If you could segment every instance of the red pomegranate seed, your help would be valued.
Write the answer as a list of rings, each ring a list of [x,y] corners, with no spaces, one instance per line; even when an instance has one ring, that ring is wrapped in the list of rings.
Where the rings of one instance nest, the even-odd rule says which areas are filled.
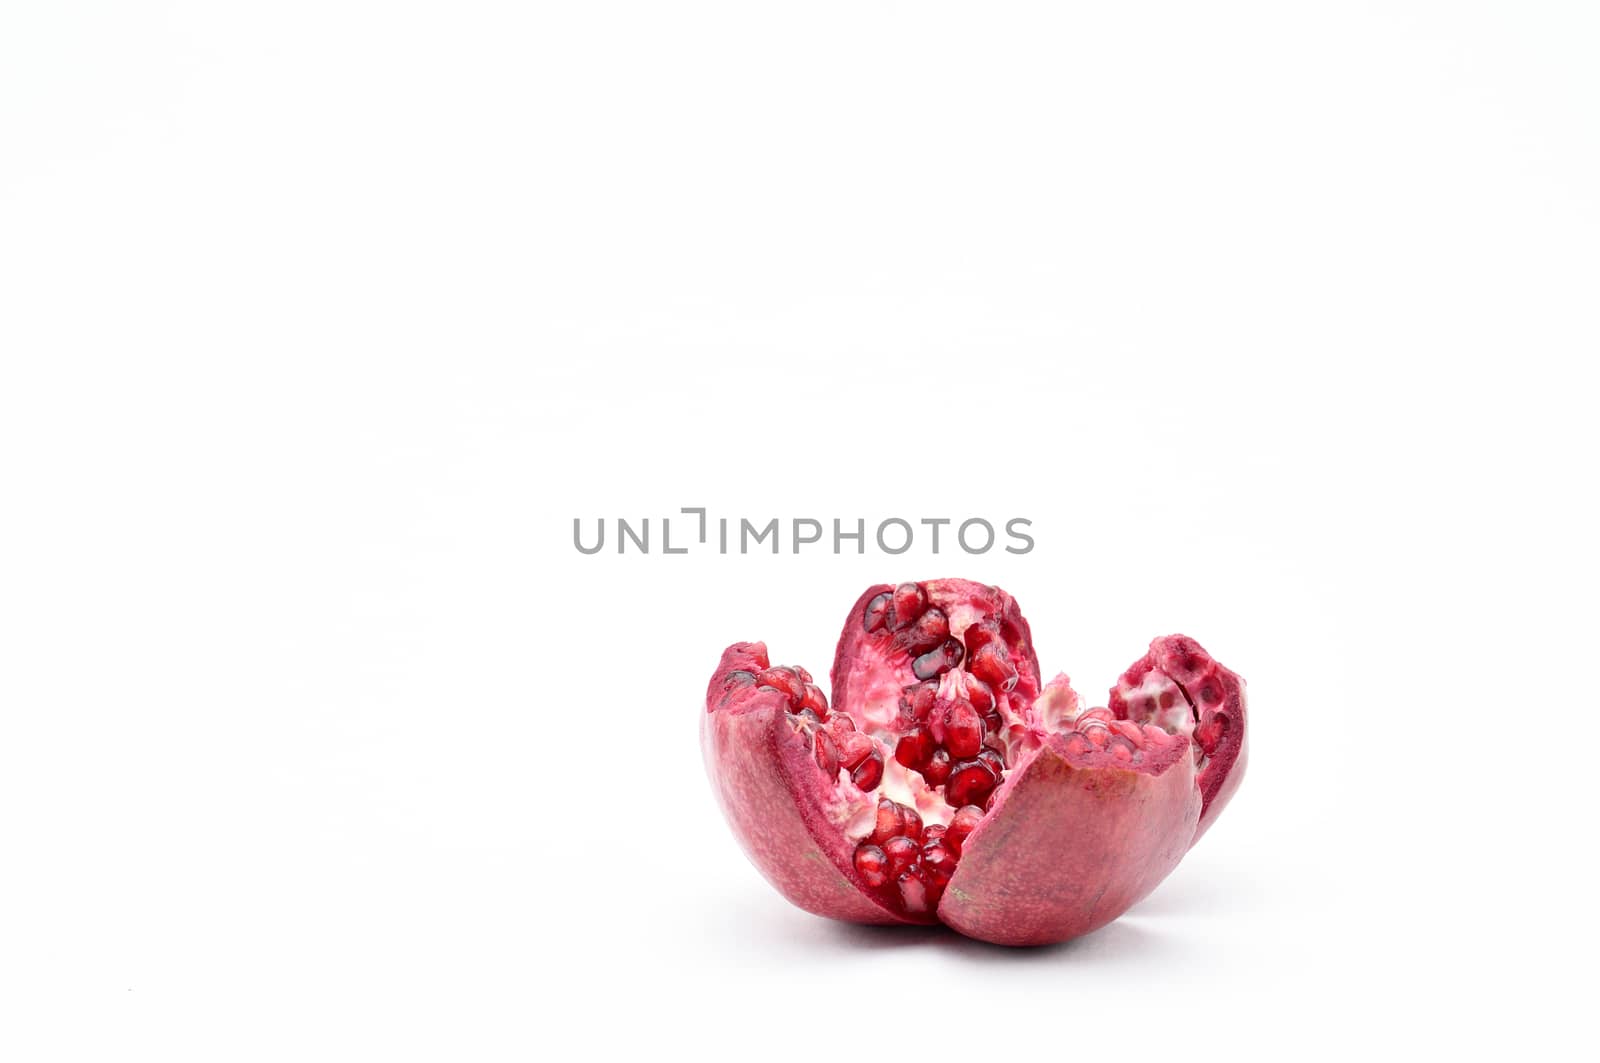
[[[921,862],[924,867],[936,874],[947,877],[954,872],[958,860],[957,853],[943,840],[924,844],[921,854]]]
[[[881,798],[878,804],[874,830],[868,839],[881,844],[900,833],[901,819],[897,803],[888,798]]]
[[[1107,750],[1114,759],[1123,762],[1130,762],[1138,751],[1133,743],[1121,734],[1114,734],[1108,739]]]
[[[1002,715],[998,712],[990,712],[984,718],[984,727],[986,735],[999,735],[1004,728],[1004,721]]]
[[[854,721],[848,714],[836,714],[830,717],[830,724],[837,733],[841,731],[853,731],[857,729]]]
[[[1143,748],[1145,744],[1145,738],[1143,732],[1138,724],[1125,720],[1113,720],[1109,725],[1114,732],[1127,740],[1137,749]]]
[[[799,704],[803,694],[803,682],[792,670],[782,667],[775,667],[764,670],[756,676],[757,682],[761,685],[780,690],[793,702]]]
[[[991,747],[985,747],[978,753],[978,759],[988,765],[998,778],[1003,775],[1006,765],[1003,754],[998,750]]]
[[[913,727],[899,738],[895,750],[895,759],[905,767],[917,769],[925,764],[934,747],[933,737],[921,727]]]
[[[927,606],[926,595],[920,585],[913,583],[902,583],[894,589],[888,620],[889,630],[896,631],[908,627],[918,619]]]
[[[884,763],[878,752],[874,752],[852,772],[852,781],[860,789],[865,792],[870,792],[878,786],[882,779]]]
[[[945,746],[954,758],[969,758],[977,755],[982,746],[983,726],[981,719],[971,705],[964,702],[956,702],[947,709],[944,721]]]
[[[941,747],[934,750],[921,772],[927,782],[932,786],[939,786],[947,780],[951,771],[952,759],[948,751]]]
[[[927,680],[943,674],[961,663],[964,652],[961,642],[953,638],[947,638],[941,645],[912,660],[912,670],[918,679]]]
[[[918,617],[912,625],[896,634],[894,640],[894,646],[897,651],[915,655],[923,653],[941,644],[949,634],[948,622],[944,613],[936,608],[931,608]]]
[[[852,771],[864,762],[874,751],[873,741],[866,733],[850,730],[836,733],[835,739],[838,747],[840,763],[847,769]]]
[[[901,824],[901,834],[915,841],[921,841],[923,833],[923,824],[919,813],[912,807],[901,805],[899,809]]]
[[[983,818],[983,809],[975,805],[967,805],[957,810],[948,827],[944,836],[947,843],[952,845],[959,856],[967,837]]]
[[[935,823],[925,827],[923,833],[923,839],[924,845],[944,838],[948,830],[946,825]]]
[[[995,706],[994,694],[988,685],[972,676],[968,675],[966,683],[966,693],[974,708],[981,714],[987,714],[994,710]]]
[[[982,802],[997,784],[997,777],[987,764],[978,760],[965,760],[955,764],[945,787],[946,799],[953,807]]]
[[[902,690],[901,701],[902,713],[912,720],[920,722],[926,719],[937,699],[938,682],[934,680],[908,685]]]
[[[885,852],[876,845],[864,843],[857,847],[854,856],[854,864],[858,872],[870,886],[881,887],[888,882],[888,862]]]
[[[897,882],[904,908],[908,913],[915,914],[925,913],[929,908],[926,883],[911,869],[900,875]]]
[[[1007,653],[1003,644],[999,642],[991,642],[974,652],[967,669],[979,678],[993,687],[1008,692],[1014,688],[1019,678],[1018,674]]]
[[[882,847],[888,860],[890,875],[897,875],[912,865],[920,854],[920,848],[917,842],[903,836],[897,836],[887,840]]]
[[[1109,728],[1103,726],[1090,726],[1082,732],[1094,748],[1103,750],[1107,747],[1110,736]]]
[[[983,647],[1000,639],[998,624],[992,620],[984,620],[969,626],[964,633],[965,643],[969,654],[974,655]]]
[[[890,592],[883,592],[870,599],[865,607],[863,621],[865,631],[871,633],[881,630],[886,626],[888,612],[892,596]]]
[[[816,763],[830,781],[836,777],[839,769],[838,752],[834,743],[825,730],[818,730],[814,737],[815,746],[814,748]]]
[[[822,691],[814,683],[804,683],[801,700],[802,707],[811,709],[824,719],[828,716],[828,706],[826,698]]]

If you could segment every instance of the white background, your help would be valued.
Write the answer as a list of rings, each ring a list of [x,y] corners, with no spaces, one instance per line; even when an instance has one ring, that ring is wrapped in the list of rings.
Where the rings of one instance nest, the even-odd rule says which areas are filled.
[[[7,4],[0,18],[0,1051],[8,1059],[542,1059],[693,1046],[707,1059],[1071,1057],[1571,1050],[1593,1004],[1594,388],[1580,373],[1600,341],[1600,23],[1591,4],[318,3]],[[861,931],[792,910],[744,861],[709,797],[695,735],[704,682],[726,642],[762,637],[776,656],[825,673],[846,607],[867,583],[944,575],[998,582],[1021,599],[1045,664],[1097,697],[1156,633],[1188,631],[1252,682],[1252,766],[1218,827],[1151,898],[1104,932],[1059,948],[1007,952],[937,932]],[[700,504],[731,518],[1029,517],[1032,554],[578,555],[572,518],[664,516]]]

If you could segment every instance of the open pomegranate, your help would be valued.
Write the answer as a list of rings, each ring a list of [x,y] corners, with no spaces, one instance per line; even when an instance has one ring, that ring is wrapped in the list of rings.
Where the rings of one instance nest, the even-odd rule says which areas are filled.
[[[701,738],[714,793],[755,866],[793,903],[818,915],[864,923],[943,923],[971,937],[1014,946],[1058,942],[1095,930],[1114,919],[1156,887],[1218,815],[1243,777],[1246,750],[1244,682],[1184,635],[1162,636],[1116,683],[1104,708],[1085,708],[1064,674],[1043,685],[1027,622],[1010,594],[969,580],[949,579],[869,587],[847,616],[831,673],[832,704],[803,667],[772,665],[763,643],[738,643],[726,649],[708,688]]]

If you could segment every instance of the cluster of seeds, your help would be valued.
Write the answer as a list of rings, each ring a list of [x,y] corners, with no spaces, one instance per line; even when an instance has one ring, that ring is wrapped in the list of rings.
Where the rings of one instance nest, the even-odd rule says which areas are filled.
[[[916,916],[933,910],[938,904],[956,868],[965,840],[982,818],[984,810],[973,804],[959,809],[948,825],[936,824],[925,826],[916,810],[883,797],[879,802],[875,826],[871,834],[855,849],[854,866],[864,881],[874,888],[888,889],[891,884],[903,910]]]
[[[842,769],[848,773],[852,783],[864,792],[873,791],[882,781],[885,763],[883,755],[869,736],[858,731],[853,720],[845,713],[830,714],[825,694],[814,683],[809,672],[798,666],[773,666],[756,673],[737,671],[730,674],[730,679],[776,690],[785,695],[789,703],[787,712],[792,725],[812,738],[814,754],[818,765],[831,780]]]
[[[1153,745],[1163,745],[1172,741],[1172,737],[1155,725],[1141,725],[1129,720],[1117,719],[1109,708],[1093,708],[1080,713],[1073,723],[1073,730],[1065,739],[1068,752],[1081,755],[1097,751],[1106,753],[1115,760],[1134,765],[1141,763],[1147,750]]]
[[[1179,636],[1163,641],[1161,662],[1149,654],[1129,668],[1111,694],[1109,703],[1114,716],[1141,723],[1157,723],[1167,733],[1192,730],[1196,767],[1203,772],[1232,727],[1231,717],[1225,709],[1230,682],[1217,664],[1194,640]]]

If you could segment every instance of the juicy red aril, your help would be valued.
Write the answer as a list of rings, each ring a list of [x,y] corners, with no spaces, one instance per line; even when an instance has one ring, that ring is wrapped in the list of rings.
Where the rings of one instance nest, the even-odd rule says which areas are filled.
[[[953,873],[958,861],[957,853],[943,839],[925,843],[921,855],[921,862],[924,867],[946,878]]]
[[[981,803],[996,786],[998,778],[989,765],[980,760],[965,760],[955,765],[945,786],[946,800],[953,806]]]
[[[944,838],[948,829],[946,825],[936,823],[927,826],[923,832],[923,837],[924,845]]]
[[[826,698],[822,691],[814,683],[806,682],[803,687],[801,702],[802,707],[811,709],[821,717],[827,718],[828,713],[828,706]]]
[[[1139,725],[1130,721],[1122,720],[1113,720],[1109,725],[1112,730],[1130,742],[1134,748],[1141,749],[1145,746],[1145,736]]]
[[[914,863],[920,854],[920,845],[911,839],[903,836],[897,836],[887,840],[882,847],[888,861],[891,875],[899,874]]]
[[[870,886],[880,887],[888,883],[888,862],[885,852],[876,845],[866,843],[857,847],[854,856],[854,865],[861,876]]]
[[[902,713],[910,719],[920,722],[926,719],[937,699],[938,681],[931,679],[927,681],[910,685],[903,689],[900,701]]]
[[[957,810],[946,830],[944,836],[946,842],[954,846],[957,853],[959,853],[967,837],[983,818],[983,810],[976,805],[967,805]]]
[[[914,870],[906,870],[897,880],[903,906],[908,913],[921,914],[929,909],[927,886]]]
[[[757,682],[761,685],[780,690],[793,702],[799,703],[802,698],[804,683],[792,670],[780,666],[764,670],[756,676]]]
[[[897,803],[887,797],[879,800],[874,830],[869,837],[872,842],[883,843],[900,833],[902,820]]]
[[[952,759],[950,753],[943,748],[936,748],[926,763],[920,771],[930,786],[937,786],[945,783],[951,773]]]
[[[921,680],[931,679],[946,672],[960,664],[964,653],[963,645],[955,638],[947,638],[941,645],[912,660],[912,669],[915,676]],[[1014,669],[1012,675],[1014,680],[1015,674]]]
[[[995,700],[992,690],[983,682],[969,675],[965,685],[967,696],[977,711],[981,714],[987,714],[995,709]]]
[[[919,813],[912,807],[901,805],[899,809],[901,820],[901,834],[915,841],[920,841],[923,833],[923,824]]]
[[[845,768],[854,771],[875,751],[872,739],[862,732],[850,730],[835,735],[840,762]]]
[[[913,654],[921,654],[941,644],[949,634],[948,622],[944,613],[935,607],[924,612],[911,626],[894,635],[893,644],[897,651]]]
[[[984,725],[985,733],[991,735],[998,735],[1004,728],[1004,720],[1000,713],[996,712],[991,712],[984,717]]]
[[[903,583],[894,588],[888,620],[889,630],[899,630],[908,626],[918,619],[927,606],[926,594],[920,585],[913,583]]]
[[[1006,765],[1002,754],[997,750],[991,747],[984,747],[978,754],[978,759],[989,766],[998,778],[1002,775]]]
[[[827,777],[831,779],[836,776],[839,769],[838,750],[826,731],[820,730],[815,735],[815,758],[819,767]]]
[[[871,599],[867,604],[864,611],[863,624],[866,631],[870,633],[882,630],[886,625],[888,612],[892,596],[890,592],[883,592]]]
[[[920,768],[927,760],[934,748],[935,743],[931,735],[921,727],[913,727],[898,739],[895,749],[895,760],[906,767],[914,769]]]
[[[1018,673],[1009,658],[1002,642],[990,642],[974,652],[968,666],[968,670],[980,679],[992,686],[1007,692],[1014,688],[1018,680]]]
[[[957,702],[947,709],[944,721],[945,737],[945,746],[953,757],[968,758],[977,755],[982,746],[984,731],[982,720],[971,705],[963,702]]]
[[[876,788],[882,779],[884,763],[881,757],[877,752],[872,752],[852,773],[852,782],[863,791],[870,791]]]

